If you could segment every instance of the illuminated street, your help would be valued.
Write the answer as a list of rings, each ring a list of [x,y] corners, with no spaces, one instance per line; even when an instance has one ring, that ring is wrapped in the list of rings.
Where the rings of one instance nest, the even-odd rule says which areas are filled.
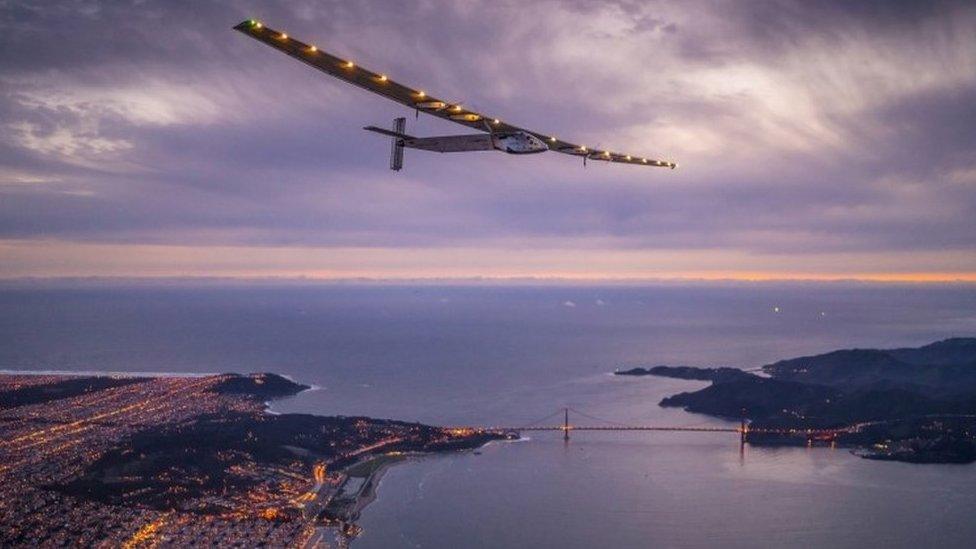
[[[283,394],[307,388],[270,375],[258,374],[247,377],[232,375],[197,377],[121,378],[71,378],[55,376],[0,376],[0,434],[0,538],[21,545],[84,545],[133,547],[241,544],[245,546],[332,545],[356,535],[358,528],[343,515],[322,516],[333,497],[343,489],[349,477],[341,470],[388,452],[434,450],[471,439],[481,440],[482,434],[363,418],[295,418],[264,413],[270,383],[287,384]],[[199,429],[216,428],[230,435],[201,449],[193,442]],[[261,428],[286,435],[288,444],[263,439]],[[32,404],[17,404],[32,399],[44,399]],[[165,449],[152,450],[162,439]],[[209,469],[197,462],[216,463]],[[356,505],[348,513],[359,514]],[[233,426],[243,429],[238,437]],[[191,446],[200,452],[189,455]]]

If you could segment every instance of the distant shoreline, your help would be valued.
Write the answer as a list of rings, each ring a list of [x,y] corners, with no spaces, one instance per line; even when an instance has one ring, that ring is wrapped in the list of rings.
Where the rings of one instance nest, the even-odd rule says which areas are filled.
[[[817,355],[782,360],[751,370],[723,367],[704,368],[684,366],[638,367],[612,372],[619,377],[654,376],[711,382],[706,387],[665,397],[658,405],[728,419],[749,420],[743,440],[760,445],[824,445],[853,447],[862,450],[855,454],[868,459],[922,463],[976,463],[976,347],[976,338],[953,337],[915,348],[875,349],[843,349]]]
[[[183,378],[202,378],[225,375],[224,373],[155,372],[112,371],[108,370],[88,370],[82,371],[60,370],[32,370],[0,369],[0,375],[5,375],[77,377],[99,377],[147,379],[160,378],[178,379]],[[264,412],[271,415],[280,415],[286,412],[280,412],[271,409],[274,400],[280,400],[280,397],[264,401]],[[296,396],[304,392],[322,390],[320,386],[312,384],[290,396]],[[277,374],[293,383],[298,384],[292,376],[281,374]]]
[[[907,277],[835,276],[828,277],[788,276],[763,278],[679,277],[594,278],[582,277],[476,277],[431,277],[425,278],[395,277],[385,278],[353,277],[321,278],[294,276],[238,277],[228,276],[198,276],[194,277],[166,276],[40,276],[0,277],[0,290],[87,288],[154,288],[303,287],[447,287],[615,287],[622,288],[645,287],[771,286],[898,287],[971,287],[976,285],[976,279],[965,273],[961,276],[949,276],[921,279]]]
[[[218,372],[199,373],[177,372],[148,372],[126,371],[94,370],[30,370],[8,369],[0,369],[0,375],[33,375],[64,376],[93,377],[97,376],[108,377],[122,377],[155,378],[159,377],[170,378],[202,378],[206,377],[224,375],[224,373]],[[294,381],[287,376],[282,375],[281,377]]]

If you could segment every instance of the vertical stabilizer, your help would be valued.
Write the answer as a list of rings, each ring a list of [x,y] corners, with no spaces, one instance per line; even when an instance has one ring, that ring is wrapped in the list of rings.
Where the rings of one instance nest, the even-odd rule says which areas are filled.
[[[390,166],[391,170],[397,171],[401,170],[403,166],[404,150],[404,140],[400,137],[391,137],[391,151]],[[402,135],[405,133],[405,129],[406,117],[399,117],[394,120],[392,129],[394,133]]]

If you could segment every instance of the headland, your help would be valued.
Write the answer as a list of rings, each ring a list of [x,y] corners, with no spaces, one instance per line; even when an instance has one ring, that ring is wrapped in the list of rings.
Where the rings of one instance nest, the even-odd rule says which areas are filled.
[[[953,338],[917,348],[841,350],[823,354],[778,361],[762,367],[763,376],[732,368],[701,368],[660,366],[616,371],[617,375],[641,376],[650,375],[709,381],[711,385],[699,390],[677,394],[663,399],[659,404],[664,407],[679,407],[688,411],[737,420],[743,417],[749,421],[748,443],[772,445],[827,444],[852,447],[863,458],[921,463],[967,463],[976,461],[976,338]]]
[[[266,413],[266,401],[297,394],[309,387],[274,374],[153,377],[0,374],[0,538],[5,546],[190,546],[301,546],[318,541],[320,546],[340,545],[359,532],[354,520],[373,496],[384,469],[404,456],[475,448],[504,434],[486,430],[436,427],[417,423],[361,417]]]

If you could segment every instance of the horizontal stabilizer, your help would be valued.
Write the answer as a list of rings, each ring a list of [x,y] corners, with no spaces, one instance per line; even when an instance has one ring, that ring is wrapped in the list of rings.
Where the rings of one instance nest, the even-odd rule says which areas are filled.
[[[419,138],[404,138],[404,147],[437,152],[458,152],[481,151],[493,150],[491,136],[487,134],[473,134],[469,135],[441,136]]]
[[[393,137],[404,139],[415,139],[415,138],[407,134],[373,126],[369,126],[362,128],[365,130]]]
[[[373,126],[367,126],[362,129],[402,140],[402,147],[438,152],[464,152],[493,150],[491,136],[487,134],[453,135],[449,136],[438,136],[418,138],[401,132],[393,131]]]

